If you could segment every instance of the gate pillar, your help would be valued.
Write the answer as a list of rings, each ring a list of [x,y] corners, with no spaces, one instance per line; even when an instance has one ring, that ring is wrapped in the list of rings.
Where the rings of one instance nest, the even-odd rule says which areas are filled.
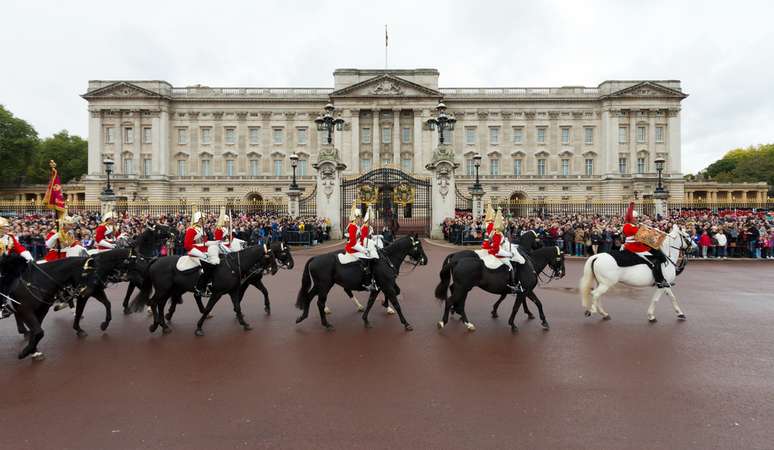
[[[302,191],[299,189],[294,189],[292,188],[287,191],[288,199],[288,214],[291,218],[295,219],[299,217],[300,215],[299,199]]]
[[[316,213],[318,217],[325,218],[330,222],[331,228],[330,233],[331,239],[342,239],[341,224],[341,190],[342,172],[346,169],[346,165],[341,162],[338,150],[332,145],[326,144],[321,146],[317,162],[312,165],[317,170],[316,207]]]
[[[653,194],[654,210],[655,215],[659,220],[667,216],[668,209],[667,208],[667,204],[668,194],[665,192],[658,192]]]
[[[441,144],[435,150],[431,162],[425,166],[432,174],[432,211],[431,238],[436,239],[443,239],[443,233],[441,225],[446,218],[454,217],[455,212],[456,194],[454,170],[459,167],[459,163],[454,162],[454,151],[452,147],[446,144]]]

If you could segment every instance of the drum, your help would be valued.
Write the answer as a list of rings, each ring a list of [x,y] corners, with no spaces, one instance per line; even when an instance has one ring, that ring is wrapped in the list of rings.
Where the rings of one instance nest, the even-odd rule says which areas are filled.
[[[660,230],[643,225],[640,225],[637,232],[634,237],[635,241],[642,243],[654,249],[660,249],[667,235],[666,233]]]

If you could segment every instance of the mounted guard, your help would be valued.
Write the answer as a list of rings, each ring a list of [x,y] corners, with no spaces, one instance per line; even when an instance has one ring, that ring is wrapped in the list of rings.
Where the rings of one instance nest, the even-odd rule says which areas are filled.
[[[622,232],[625,237],[624,250],[635,254],[643,259],[645,263],[651,267],[657,288],[661,289],[671,286],[666,281],[663,274],[663,266],[667,261],[666,257],[659,248],[666,234],[660,231],[644,225],[639,225],[639,215],[634,208],[634,202],[630,202],[625,215],[625,222]]]
[[[482,242],[481,249],[488,250],[490,246],[490,236],[494,230],[494,226],[495,212],[490,202],[487,206],[484,219],[484,224],[485,226],[482,238]]]
[[[364,232],[368,233],[370,229],[366,224],[357,205],[353,203],[350,214],[350,223],[347,227],[346,235],[347,241],[345,245],[345,253],[339,256],[339,263],[346,264],[360,260],[364,280],[371,280],[366,289],[373,291],[377,289],[373,281],[370,260],[370,252],[364,244],[366,239],[360,235]],[[362,288],[366,288],[365,283]]]
[[[98,250],[101,251],[109,250],[115,248],[117,235],[115,230],[116,226],[114,222],[116,216],[114,211],[108,211],[102,218],[102,223],[95,229],[95,242]]]
[[[184,248],[191,259],[189,261],[193,263],[190,267],[186,266],[184,262],[178,262],[178,270],[184,271],[190,269],[199,265],[202,269],[202,274],[199,276],[195,291],[199,295],[203,297],[209,297],[209,286],[214,270],[220,262],[217,249],[217,242],[213,241],[214,247],[208,241],[207,235],[204,229],[204,214],[200,211],[195,211],[192,216],[191,224],[187,229],[184,238]],[[214,248],[213,252],[209,249]]]
[[[72,250],[80,246],[80,242],[75,237],[73,231],[73,227],[77,222],[75,217],[64,215],[59,221],[59,229],[53,229],[46,235],[46,246],[49,250],[44,258],[46,262],[55,261],[70,256],[79,256],[72,253]]]
[[[33,260],[31,253],[22,245],[19,243],[14,234],[10,233],[10,223],[5,217],[0,217],[0,255],[5,256],[15,254],[21,256],[29,262]],[[5,297],[0,297],[0,318],[8,318],[12,313],[8,307]]]
[[[515,262],[518,264],[525,264],[525,260],[518,251],[518,244],[511,244],[503,232],[505,228],[505,221],[501,209],[498,208],[493,224],[493,230],[490,236],[490,244],[487,252],[502,262],[508,269],[510,273],[510,282],[507,287],[514,293],[522,293],[523,290],[511,262]]]
[[[231,245],[233,237],[231,230],[231,220],[230,216],[226,214],[225,210],[222,210],[218,219],[214,233],[214,240],[220,242],[219,249],[221,253],[226,254],[232,252]]]

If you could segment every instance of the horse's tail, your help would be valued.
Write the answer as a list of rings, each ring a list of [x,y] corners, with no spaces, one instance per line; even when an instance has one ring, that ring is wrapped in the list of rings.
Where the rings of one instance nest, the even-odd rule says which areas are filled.
[[[308,295],[312,285],[310,270],[309,266],[313,259],[314,258],[310,258],[306,263],[303,271],[302,278],[301,286],[298,294],[296,303],[295,304],[296,308],[303,310],[309,302]]]
[[[130,303],[129,308],[132,313],[143,311],[148,304],[151,295],[152,287],[152,281],[150,277],[150,269],[157,260],[152,260],[149,264],[146,270],[145,278],[143,277],[139,292],[135,296]]]
[[[580,281],[579,289],[581,294],[583,307],[588,311],[591,308],[592,300],[591,292],[595,278],[594,269],[594,264],[597,259],[598,255],[594,255],[587,259],[584,268],[583,274]]]
[[[441,270],[439,274],[440,278],[440,281],[435,290],[435,297],[440,301],[446,301],[449,285],[450,284],[452,265],[450,260],[454,254],[450,254],[444,259]]]

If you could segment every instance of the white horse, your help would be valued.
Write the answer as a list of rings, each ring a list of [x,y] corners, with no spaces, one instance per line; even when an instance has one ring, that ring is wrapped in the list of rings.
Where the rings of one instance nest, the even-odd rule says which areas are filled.
[[[685,320],[686,316],[681,309],[671,288],[655,288],[655,281],[650,266],[643,264],[630,267],[619,267],[613,257],[606,252],[589,257],[584,266],[584,271],[580,283],[580,290],[586,317],[598,312],[604,320],[609,320],[610,316],[604,309],[600,299],[602,295],[619,282],[631,287],[654,287],[654,291],[647,313],[648,320],[656,323],[655,310],[655,305],[665,291],[671,299],[673,308],[679,320]],[[695,245],[688,235],[675,224],[662,243],[661,250],[667,259],[662,268],[665,280],[671,285],[676,277],[676,266],[680,252],[693,249]],[[593,283],[596,279],[597,287],[593,289]]]

